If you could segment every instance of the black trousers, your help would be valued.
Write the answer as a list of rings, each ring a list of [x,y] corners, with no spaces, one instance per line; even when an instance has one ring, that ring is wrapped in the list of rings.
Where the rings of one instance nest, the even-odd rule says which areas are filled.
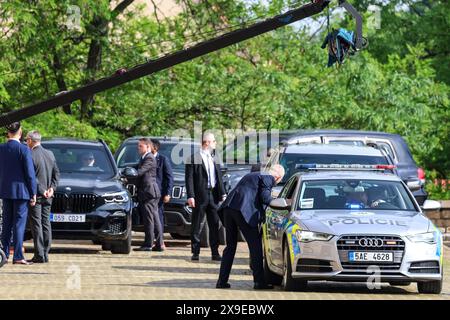
[[[224,208],[223,217],[224,215],[224,225],[226,229],[226,247],[224,250],[220,270],[219,278],[218,282],[224,283],[228,282],[229,277],[232,267],[238,240],[238,232],[240,228],[248,246],[250,253],[250,257],[253,274],[254,282],[264,283],[263,259],[262,242],[262,237],[258,227],[251,227],[245,220],[240,212],[229,208]]]
[[[205,217],[208,224],[209,230],[209,239],[212,255],[218,255],[219,253],[218,249],[219,245],[219,218],[217,212],[218,206],[214,201],[214,197],[212,191],[208,191],[208,201],[205,203],[199,205],[196,201],[196,206],[193,210],[192,216],[191,235],[191,250],[193,254],[199,254],[200,252],[201,233],[205,225]]]
[[[38,198],[35,206],[30,206],[28,215],[30,220],[30,226],[32,234],[34,245],[34,258],[41,259],[48,261],[48,255],[50,251],[51,247],[52,239],[52,232],[50,218],[51,207],[52,203],[52,199]]]
[[[139,210],[143,221],[145,236],[143,247],[152,247],[155,239],[156,241],[156,247],[162,246],[163,242],[163,235],[160,222],[158,205],[159,199],[158,198],[139,202]]]
[[[159,216],[161,227],[162,232],[164,235],[164,227],[165,223],[164,216],[164,203],[161,198],[158,204],[158,210]]]

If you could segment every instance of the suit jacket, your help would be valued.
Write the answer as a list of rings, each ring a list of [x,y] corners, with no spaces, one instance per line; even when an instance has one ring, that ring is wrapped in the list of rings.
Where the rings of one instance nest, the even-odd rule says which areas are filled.
[[[10,140],[6,143],[0,145],[0,198],[5,199],[30,200],[37,192],[35,171],[33,165],[31,150],[26,146],[15,140]]]
[[[36,175],[37,191],[37,196],[43,196],[46,190],[53,188],[56,192],[56,188],[59,180],[60,174],[54,155],[51,151],[46,149],[40,145],[36,145],[32,150],[32,157],[35,171]]]
[[[187,198],[194,198],[197,204],[202,204],[207,203],[208,199],[208,192],[207,188],[208,184],[208,177],[206,167],[202,159],[200,152],[195,152],[191,157],[186,163],[186,167],[185,174]],[[222,200],[222,196],[226,194],[223,182],[219,164],[215,163],[216,185],[213,190],[214,200],[215,203],[218,203]]]
[[[272,189],[275,184],[275,179],[270,175],[257,172],[252,172],[245,175],[236,186],[229,194],[227,198],[219,209],[219,215],[223,222],[223,209],[230,208],[241,212],[245,220],[251,227],[255,227],[265,219],[265,209],[270,203],[272,199],[271,193]]]
[[[157,171],[157,175],[156,177],[159,188],[161,192],[161,197],[172,194],[173,182],[173,174],[171,164],[169,159],[165,156],[159,153],[158,153],[156,157],[157,164],[158,166]]]
[[[138,175],[137,179],[138,197],[139,201],[146,201],[154,199],[160,199],[161,195],[156,178],[157,172],[157,163],[155,158],[152,153],[148,153],[143,159],[141,159],[138,165]]]

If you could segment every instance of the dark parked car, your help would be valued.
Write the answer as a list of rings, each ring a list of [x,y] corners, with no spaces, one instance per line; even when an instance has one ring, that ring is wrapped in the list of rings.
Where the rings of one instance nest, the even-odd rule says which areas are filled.
[[[274,188],[274,197],[279,192],[291,176],[298,172],[307,170],[313,165],[355,165],[378,166],[379,170],[385,172],[395,173],[395,169],[391,158],[384,150],[366,146],[333,145],[315,144],[309,144],[285,144],[275,149],[267,164],[262,170],[268,171],[273,164],[281,164],[285,169],[285,175],[281,182]]]
[[[113,157],[107,145],[102,141],[89,141],[59,138],[43,141],[42,145],[54,153],[61,175],[59,183],[53,199],[51,213],[52,235],[54,239],[88,239],[103,246],[103,249],[116,253],[128,254],[131,249],[131,215],[133,204],[130,194],[123,184],[120,174]],[[31,233],[27,230],[28,238]]]
[[[284,141],[289,144],[306,143],[338,144],[357,145],[366,145],[370,146],[375,145],[385,150],[391,157],[396,167],[396,173],[407,185],[419,185],[419,187],[414,187],[413,195],[421,206],[427,198],[427,194],[425,190],[425,172],[422,168],[418,167],[414,160],[406,142],[400,135],[381,132],[362,131],[352,130],[304,130],[292,135]]]
[[[276,132],[277,139],[273,139],[269,134],[263,142],[264,150],[270,151],[280,145],[285,144],[320,143],[321,144],[342,144],[360,146],[367,145],[376,147],[384,150],[391,158],[396,168],[396,173],[406,184],[415,186],[410,190],[414,189],[413,194],[421,206],[427,198],[427,194],[424,188],[425,182],[425,172],[422,168],[418,167],[413,158],[406,142],[400,135],[381,132],[350,130],[320,130],[289,130]],[[245,154],[245,161],[240,164],[227,164],[228,170],[230,188],[237,184],[241,177],[252,170],[258,170],[266,165],[267,158],[261,157],[260,146],[260,142],[251,144],[246,143],[243,151],[243,146],[237,147],[236,140],[225,147],[225,153]],[[250,154],[257,154],[257,161],[261,164],[251,166],[248,162]],[[255,141],[254,134],[250,134],[243,137],[248,141]]]
[[[170,159],[174,174],[174,184],[170,202],[164,204],[165,224],[164,229],[166,233],[170,233],[174,239],[189,239],[190,235],[192,210],[187,204],[186,190],[185,185],[185,160],[188,155],[198,151],[201,145],[190,139],[183,139],[163,137],[155,137],[161,144],[159,152]],[[139,155],[137,149],[138,139],[141,137],[133,137],[125,140],[115,153],[115,157],[119,170],[123,171],[131,167],[136,169],[139,159]],[[138,231],[143,231],[142,221],[136,207],[133,213],[133,230]],[[208,226],[205,222],[205,226],[202,233],[202,246],[208,246]],[[222,227],[220,239],[221,244],[225,244],[224,235],[224,230]],[[128,184],[135,185],[135,180],[129,179]]]

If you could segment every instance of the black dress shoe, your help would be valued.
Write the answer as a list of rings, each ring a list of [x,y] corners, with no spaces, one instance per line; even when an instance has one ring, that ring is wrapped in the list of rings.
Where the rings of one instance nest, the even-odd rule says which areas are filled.
[[[165,248],[161,247],[153,246],[151,251],[160,252],[166,251],[165,250]]]
[[[137,251],[144,251],[148,252],[152,251],[152,248],[150,247],[138,247],[140,248],[135,248],[132,250]]]
[[[215,261],[221,261],[222,259],[220,255],[219,254],[217,255],[212,255],[212,260]]]
[[[191,258],[192,261],[199,261],[199,255],[197,254],[193,254]]]
[[[217,281],[216,288],[221,289],[226,289],[231,287],[232,286],[228,283],[224,283],[218,282]]]
[[[30,260],[28,260],[29,262],[36,263],[44,263],[46,262],[44,258],[40,258],[34,257]]]
[[[272,284],[262,283],[255,283],[254,285],[254,289],[257,290],[269,290],[274,288]]]

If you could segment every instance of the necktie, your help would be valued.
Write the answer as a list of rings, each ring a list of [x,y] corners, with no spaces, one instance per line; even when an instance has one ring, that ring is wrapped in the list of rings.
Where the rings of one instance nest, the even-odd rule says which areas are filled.
[[[207,157],[208,158],[209,168],[209,183],[211,188],[214,188],[215,184],[215,180],[214,163],[211,155],[209,153]]]

